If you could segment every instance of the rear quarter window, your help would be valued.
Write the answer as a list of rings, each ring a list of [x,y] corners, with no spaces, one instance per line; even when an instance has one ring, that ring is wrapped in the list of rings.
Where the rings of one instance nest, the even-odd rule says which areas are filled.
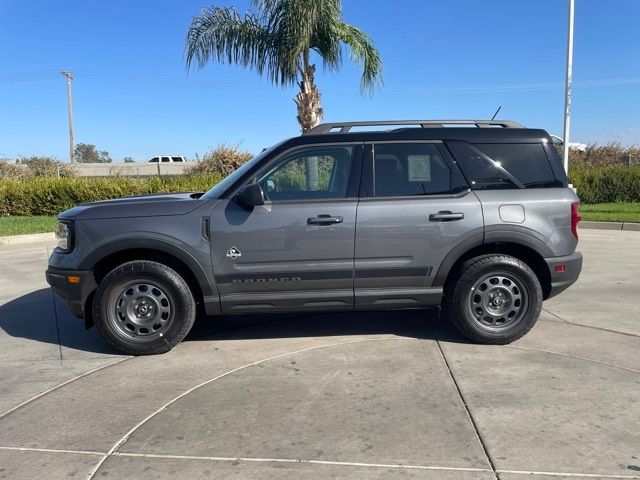
[[[544,188],[561,187],[562,183],[555,178],[549,160],[542,144],[537,143],[501,144],[475,144],[471,145],[464,142],[451,142],[449,147],[462,171],[473,189],[518,188],[513,179],[518,181],[527,188]]]
[[[475,144],[479,149],[493,160],[498,163],[528,188],[545,187],[555,187],[557,182],[555,178],[548,158],[542,144]]]

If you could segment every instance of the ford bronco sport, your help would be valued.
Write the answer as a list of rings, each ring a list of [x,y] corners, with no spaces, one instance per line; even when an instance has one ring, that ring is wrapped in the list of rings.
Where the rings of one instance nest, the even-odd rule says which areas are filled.
[[[80,205],[60,214],[57,232],[60,243],[51,256],[46,279],[88,327],[94,324],[107,341],[127,354],[166,353],[187,335],[199,310],[209,315],[237,313],[419,308],[439,305],[459,330],[472,341],[501,345],[518,339],[533,327],[541,311],[542,301],[559,293],[576,281],[583,261],[577,247],[578,202],[547,132],[525,128],[512,121],[423,120],[324,124],[263,151],[207,192],[129,197]]]

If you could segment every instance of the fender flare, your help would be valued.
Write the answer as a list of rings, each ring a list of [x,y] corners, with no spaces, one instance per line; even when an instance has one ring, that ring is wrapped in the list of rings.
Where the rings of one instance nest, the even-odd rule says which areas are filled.
[[[94,247],[80,262],[78,269],[92,270],[98,262],[111,255],[129,250],[137,249],[154,250],[168,254],[178,259],[187,266],[196,279],[204,297],[216,295],[206,272],[195,258],[185,249],[177,245],[173,242],[158,237],[146,235],[142,236],[138,233],[134,236],[122,237],[104,244]]]
[[[536,235],[532,234],[530,230],[524,227],[512,225],[505,225],[489,231],[485,231],[484,235],[476,235],[465,240],[454,247],[445,258],[438,269],[432,285],[435,286],[443,286],[452,268],[466,253],[475,248],[485,245],[496,243],[507,243],[519,245],[527,247],[539,254],[543,259],[555,256],[550,248]]]

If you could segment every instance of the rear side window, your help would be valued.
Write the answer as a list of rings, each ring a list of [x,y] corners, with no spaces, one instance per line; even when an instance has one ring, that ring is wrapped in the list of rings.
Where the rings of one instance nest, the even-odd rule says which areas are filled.
[[[422,143],[394,143],[392,144],[375,144],[373,158],[374,196],[381,197],[409,196],[443,194],[448,194],[451,190],[451,175],[449,167],[434,144]]]
[[[175,157],[171,157],[172,161],[175,162],[183,162],[183,158],[181,157],[173,156]]]
[[[540,188],[561,187],[562,185],[554,176],[549,160],[541,144],[471,144],[457,141],[447,143],[463,173],[469,182],[472,189],[519,188],[523,186],[527,188]]]

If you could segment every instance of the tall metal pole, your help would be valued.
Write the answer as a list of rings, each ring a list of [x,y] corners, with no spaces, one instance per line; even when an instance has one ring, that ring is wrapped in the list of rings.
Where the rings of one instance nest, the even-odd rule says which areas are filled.
[[[71,87],[71,82],[73,79],[72,73],[61,69],[61,74],[66,77],[67,81],[68,112],[69,128],[69,156],[71,164],[75,163],[74,154],[73,122],[72,100]]]
[[[568,33],[565,89],[564,125],[563,134],[563,162],[565,171],[568,172],[569,152],[570,120],[571,94],[572,73],[573,53],[574,19],[574,0],[568,0],[569,5]]]

